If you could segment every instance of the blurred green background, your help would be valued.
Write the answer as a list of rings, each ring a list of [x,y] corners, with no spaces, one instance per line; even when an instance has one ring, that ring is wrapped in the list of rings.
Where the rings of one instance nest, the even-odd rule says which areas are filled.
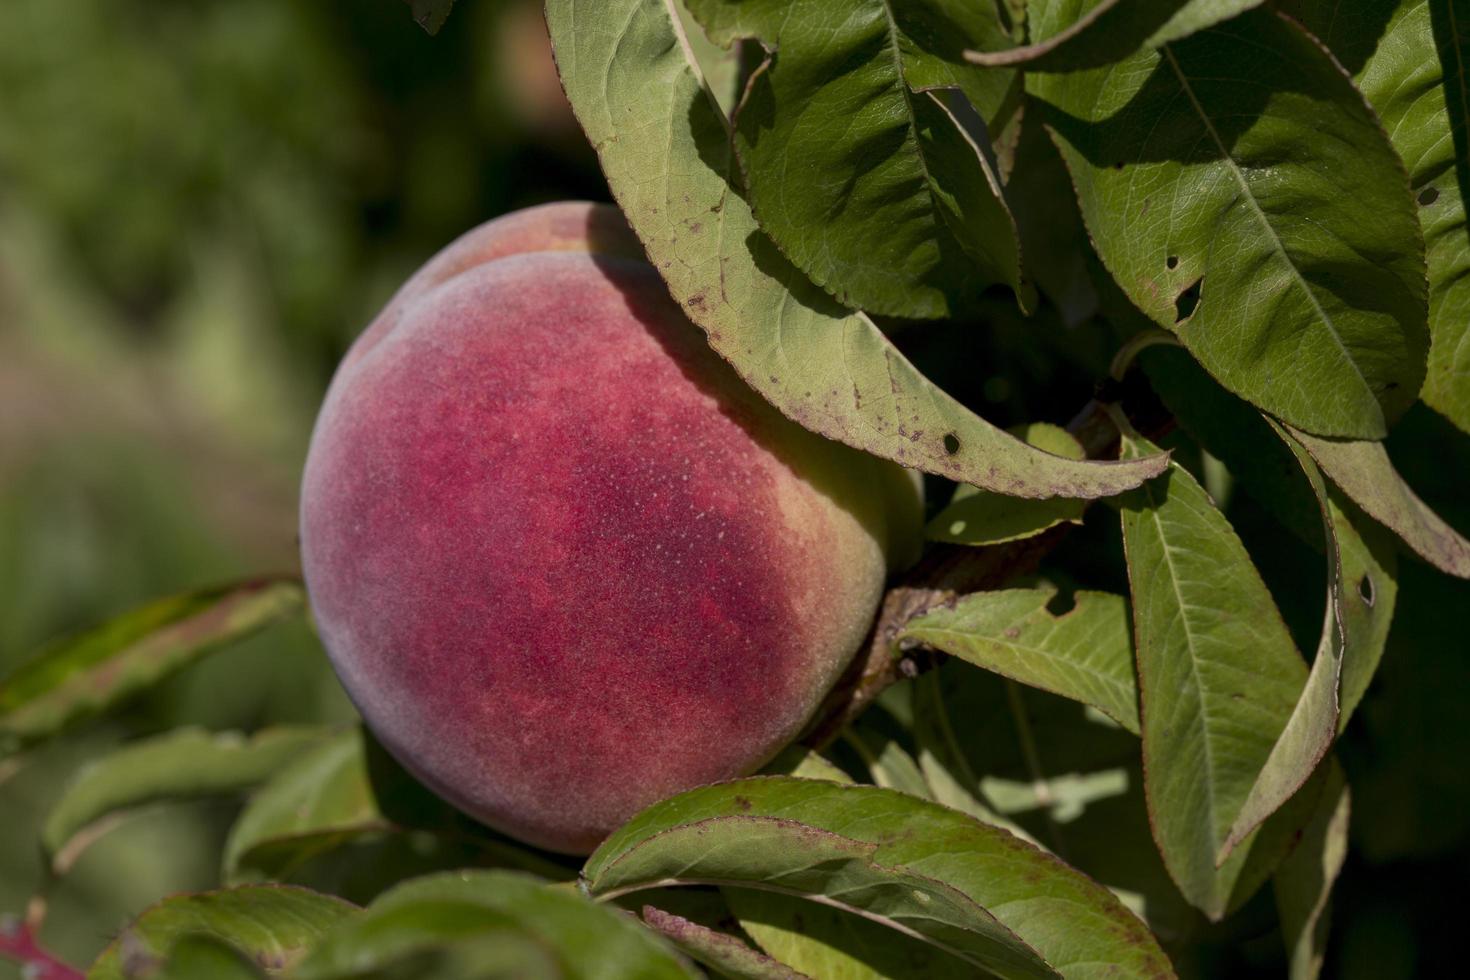
[[[486,218],[549,199],[608,196],[601,176],[560,95],[535,0],[461,0],[438,38],[424,36],[397,0],[7,0],[0,4],[0,671],[6,671],[44,639],[88,625],[145,599],[258,572],[295,569],[296,484],[316,406],[339,355],[400,281],[449,239]],[[1355,792],[1354,847],[1340,890],[1329,974],[1383,980],[1421,975],[1460,942],[1459,903],[1442,902],[1440,887],[1470,870],[1470,743],[1463,720],[1470,650],[1458,621],[1470,589],[1405,559],[1399,610],[1383,671],[1341,748]],[[35,831],[74,766],[109,743],[181,724],[251,729],[273,722],[351,718],[351,712],[308,630],[279,627],[179,677],[120,717],[0,770],[0,912],[19,912],[42,881]],[[1107,331],[1069,310],[1022,322],[1008,306],[981,323],[926,329],[892,323],[894,336],[931,375],[1001,424],[1038,419],[1065,422],[1101,373],[1114,343]],[[169,891],[211,887],[232,806],[222,803],[154,810],[129,819],[88,853],[53,895],[44,939],[74,962],[86,962],[131,915]],[[1421,407],[1395,432],[1391,448],[1404,474],[1461,529],[1470,527],[1470,441]],[[1238,493],[1224,501],[1295,627],[1311,635],[1320,619],[1321,561]],[[1280,966],[1268,896],[1219,934],[1218,975],[1270,974]],[[1056,559],[1085,586],[1123,590],[1116,529],[1102,507]],[[1065,198],[1042,202],[1046,221],[1069,210]],[[20,975],[0,962],[0,980]]]

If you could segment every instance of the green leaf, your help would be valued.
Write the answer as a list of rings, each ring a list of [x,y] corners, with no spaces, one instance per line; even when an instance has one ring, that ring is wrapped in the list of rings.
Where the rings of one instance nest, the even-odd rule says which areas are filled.
[[[846,772],[816,752],[798,744],[793,744],[784,749],[779,755],[760,770],[760,774],[769,775],[786,775],[809,779],[823,779],[844,783],[852,783],[852,779]]]
[[[996,675],[953,660],[917,679],[913,686],[915,733],[924,770],[940,801],[966,811],[989,810],[1027,836],[1109,888],[1161,937],[1193,933],[1207,925],[1202,915],[1185,901],[1167,873],[1151,834],[1144,793],[1139,740],[1094,709],[1033,688],[1023,688]],[[1254,878],[1263,883],[1269,870]]]
[[[1403,167],[1375,117],[1330,55],[1289,20],[1270,10],[1258,10],[1103,70],[1027,76],[1028,90],[1045,103],[1046,122],[1067,162],[1089,230],[1106,267],[1134,304],[1180,339],[1223,386],[1298,428],[1325,435],[1375,439],[1415,400],[1424,376],[1428,336],[1423,242]]]
[[[213,652],[301,610],[305,597],[299,581],[292,579],[260,579],[254,581],[157,600],[118,617],[97,628],[45,647],[0,683],[0,757],[60,733],[117,705]]]
[[[291,974],[293,980],[336,980],[340,978],[389,977],[399,980],[410,977],[426,980],[483,980],[487,978],[560,980],[567,974],[546,941],[530,933],[511,915],[480,903],[430,897],[383,906],[375,905],[327,934]]]
[[[1302,479],[1302,468],[1296,457],[1273,429],[1271,422],[1256,408],[1225,390],[1181,347],[1159,345],[1142,351],[1138,359],[1151,385],[1178,422],[1201,447],[1221,461],[1246,492],[1271,515],[1311,546],[1321,548],[1322,526],[1320,506],[1308,482]]]
[[[351,903],[294,886],[257,885],[169,897],[144,912],[104,949],[87,973],[88,980],[117,980],[137,975],[144,964],[161,962],[180,938],[199,933],[223,941],[247,954],[257,965],[272,972],[286,968],[329,929],[358,911]]]
[[[1064,498],[1040,500],[1019,498],[984,491],[962,483],[946,508],[930,521],[924,535],[930,540],[969,545],[989,545],[1031,537],[1062,523],[1080,523],[1085,504],[1080,500]],[[1031,445],[1058,456],[1081,460],[1086,454],[1079,442],[1063,428],[1045,423],[1033,423],[1009,431]]]
[[[506,871],[458,871],[416,878],[390,889],[371,904],[360,919],[329,935],[301,966],[302,980],[326,980],[352,964],[356,955],[388,960],[421,945],[443,940],[449,930],[466,937],[479,928],[502,931],[509,927],[541,944],[565,969],[565,975],[576,980],[622,980],[629,977],[650,980],[692,980],[699,975],[683,963],[665,943],[620,910],[590,902],[565,886],[553,886],[530,875]],[[490,914],[475,916],[473,908]]]
[[[815,282],[847,306],[901,317],[944,317],[966,307],[990,283],[1007,283],[1031,306],[1022,284],[1017,233],[994,172],[939,90],[962,92],[996,132],[1013,105],[1006,98],[1015,74],[968,65],[959,55],[964,46],[992,46],[1005,40],[996,6],[984,0],[930,0],[901,4],[875,0],[689,0],[690,9],[716,43],[728,45],[741,38],[759,39],[768,56],[751,77],[734,119],[735,149],[756,218],[782,252]]]
[[[1122,597],[1096,592],[1076,592],[1074,607],[1061,614],[1053,614],[1047,606],[1058,596],[1055,587],[975,593],[910,620],[895,638],[901,644],[914,641],[1013,679],[1093,706],[1136,735],[1139,731],[1136,685],[1126,603]]]
[[[1429,317],[1431,340],[1422,400],[1470,433],[1470,227],[1467,222],[1463,187],[1467,141],[1467,87],[1470,83],[1470,5],[1461,0],[1379,0],[1344,4],[1338,0],[1293,0],[1283,6],[1326,43],[1354,75],[1354,81],[1378,113],[1409,174],[1426,243],[1430,292]]]
[[[932,795],[917,762],[898,738],[887,726],[877,722],[874,716],[882,713],[875,707],[870,707],[861,717],[842,732],[841,741],[854,750],[868,771],[872,783],[884,788],[893,789],[921,799],[932,799]]]
[[[1300,842],[1273,878],[1274,893],[1290,961],[1289,980],[1315,980],[1320,974],[1325,954],[1329,926],[1328,905],[1332,887],[1341,870],[1347,854],[1350,795],[1341,767],[1330,759],[1328,779],[1321,801]]]
[[[562,80],[579,120],[597,150],[615,198],[679,304],[746,381],[781,412],[811,430],[880,456],[990,490],[1021,496],[1107,497],[1162,470],[1163,458],[1127,463],[1064,460],[1029,447],[978,418],[919,374],[867,317],[842,309],[789,262],[761,232],[732,178],[728,127],[694,71],[686,43],[662,0],[549,0],[546,15]]]
[[[186,934],[172,945],[166,962],[157,971],[148,973],[149,980],[251,980],[262,980],[266,976],[249,957],[229,944],[205,935]]]
[[[1325,756],[1346,720],[1341,711],[1342,680],[1349,658],[1365,687],[1373,669],[1357,667],[1356,663],[1376,665],[1381,658],[1392,616],[1396,586],[1383,572],[1346,511],[1333,499],[1316,465],[1301,444],[1277,426],[1277,432],[1297,458],[1320,504],[1328,564],[1326,610],[1322,636],[1304,688],[1286,725],[1256,779],[1215,860],[1221,864],[1235,846],[1297,792]]]
[[[1323,439],[1292,428],[1291,433],[1304,447],[1331,481],[1368,514],[1392,530],[1420,557],[1442,571],[1461,578],[1470,578],[1470,543],[1419,499],[1394,468],[1381,442]]]
[[[51,810],[42,831],[42,849],[57,873],[64,873],[95,832],[99,819],[154,802],[244,792],[272,776],[323,735],[321,728],[283,727],[264,730],[248,738],[236,732],[212,733],[189,727],[127,745],[91,762],[76,775]]]
[[[403,0],[410,6],[414,20],[430,35],[436,35],[447,19],[455,0]]]
[[[1038,72],[1065,72],[1104,66],[1122,60],[1142,47],[1150,50],[1198,31],[1259,5],[1263,0],[1031,0],[1027,7],[1034,33],[1032,44],[1004,50],[967,52],[968,59],[977,64],[992,66],[1015,66]]]
[[[732,888],[723,890],[742,927],[773,957],[808,976],[822,980],[890,980],[917,977],[933,980],[989,980],[993,975],[945,953],[928,944],[841,909],[774,892]]]
[[[526,849],[502,840],[477,827],[428,793],[378,751],[370,751],[361,728],[354,728],[327,739],[304,754],[255,793],[232,828],[224,847],[223,870],[227,882],[292,878],[314,862],[340,857],[342,865],[332,873],[372,872],[367,889],[393,876],[472,864],[496,864],[527,869],[551,877],[566,877],[566,870]],[[373,857],[364,860],[357,850],[365,850]]]
[[[737,980],[800,980],[805,976],[747,945],[736,937],[645,904],[642,910],[642,919],[652,929],[662,935],[692,958],[713,970],[716,975]]]
[[[618,830],[590,857],[582,873],[591,894],[605,898],[660,885],[701,882],[774,891],[844,909],[926,941],[963,961],[1005,976],[1094,976],[1104,963],[1133,976],[1173,976],[1168,962],[1147,930],[1103,888],[1032,846],[947,808],[885,789],[774,777],[758,777],[701,788],[654,805]]]
[[[1166,866],[1185,897],[1213,920],[1225,915],[1249,851],[1245,842],[1218,871],[1215,859],[1297,702],[1308,673],[1270,595],[1233,529],[1186,470],[1174,463],[1169,473],[1121,499],[1123,535],[1131,588],[1141,708],[1145,786],[1153,832]],[[1124,456],[1157,451],[1153,445],[1131,431],[1123,439]]]

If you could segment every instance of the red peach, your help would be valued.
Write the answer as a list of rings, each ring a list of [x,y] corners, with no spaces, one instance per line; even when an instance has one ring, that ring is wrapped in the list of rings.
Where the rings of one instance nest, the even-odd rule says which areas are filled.
[[[343,684],[385,747],[438,793],[492,827],[544,848],[585,853],[638,809],[681,790],[754,771],[795,738],[864,638],[882,591],[891,540],[916,541],[917,499],[902,470],[807,432],[777,413],[742,383],[676,307],[614,208],[568,202],[519,212],[477,228],[449,246],[416,274],[354,345],[333,381],[313,434],[302,490],[301,529],[304,570],[320,634]]]

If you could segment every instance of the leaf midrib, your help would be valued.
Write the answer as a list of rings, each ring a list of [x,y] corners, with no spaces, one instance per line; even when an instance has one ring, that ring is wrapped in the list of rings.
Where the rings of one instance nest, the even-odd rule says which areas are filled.
[[[1194,92],[1186,76],[1172,51],[1172,45],[1164,45],[1160,50],[1169,63],[1186,95],[1238,184],[1251,209],[1267,232],[1278,256],[1284,261],[1297,285],[1305,292],[1319,319],[1366,391],[1376,404],[1377,398],[1358,365],[1349,352],[1334,324],[1296,264],[1255,196],[1238,163],[1225,145],[1208,114]]]

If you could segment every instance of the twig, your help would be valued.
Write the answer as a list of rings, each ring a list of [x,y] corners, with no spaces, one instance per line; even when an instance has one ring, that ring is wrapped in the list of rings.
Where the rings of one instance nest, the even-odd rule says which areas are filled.
[[[1031,572],[1067,536],[1066,524],[1030,538],[982,548],[940,543],[929,548],[920,562],[886,593],[866,647],[829,693],[801,742],[814,750],[823,749],[886,688],[904,678],[913,677],[941,663],[943,655],[922,649],[905,650],[895,655],[896,638],[910,619],[968,593],[999,588],[1008,581]],[[1175,424],[1147,387],[1107,381],[1067,425],[1067,430],[1078,440],[1089,458],[1115,458],[1120,434],[1108,415],[1113,404],[1128,401],[1128,416],[1142,421],[1139,427],[1161,437]]]

